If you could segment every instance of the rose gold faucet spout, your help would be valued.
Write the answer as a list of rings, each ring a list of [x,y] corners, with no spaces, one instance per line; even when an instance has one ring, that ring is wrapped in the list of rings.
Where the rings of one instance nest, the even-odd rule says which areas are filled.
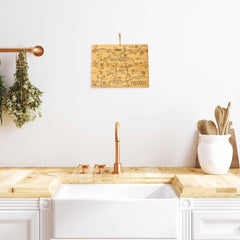
[[[117,122],[115,124],[115,160],[113,174],[121,174],[123,173],[122,169],[122,166],[120,162],[120,124],[121,123]]]
[[[115,124],[115,142],[120,142],[120,124],[121,123],[117,122]]]

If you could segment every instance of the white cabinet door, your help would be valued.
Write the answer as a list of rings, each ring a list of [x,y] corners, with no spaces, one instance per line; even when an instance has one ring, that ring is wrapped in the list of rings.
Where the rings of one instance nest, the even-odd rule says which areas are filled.
[[[39,240],[39,211],[23,210],[1,210],[0,213],[0,239],[3,240]]]
[[[193,240],[201,240],[205,239],[210,240],[218,240],[222,239],[227,240],[233,239],[238,240],[240,239],[240,210],[193,210],[192,226]]]

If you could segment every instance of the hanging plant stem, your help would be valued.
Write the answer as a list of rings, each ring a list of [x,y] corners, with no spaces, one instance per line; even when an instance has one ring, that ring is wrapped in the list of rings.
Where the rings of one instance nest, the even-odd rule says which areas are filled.
[[[0,75],[0,121],[2,125],[2,104],[4,95],[6,91],[6,89],[4,85],[3,86],[4,81],[3,80],[4,76]]]
[[[26,52],[23,48],[19,53],[16,60],[16,67],[15,80],[13,86],[8,90],[4,96],[3,101],[4,110],[11,115],[16,126],[16,127],[21,128],[26,122],[33,121],[36,117],[41,116],[40,107],[42,102],[40,98],[43,93],[39,89],[32,85],[29,80],[28,71],[28,65],[26,57]]]

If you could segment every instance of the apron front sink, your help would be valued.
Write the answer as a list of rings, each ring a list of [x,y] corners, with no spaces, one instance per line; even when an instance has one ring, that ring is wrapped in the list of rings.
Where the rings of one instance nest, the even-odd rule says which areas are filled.
[[[78,184],[72,185],[67,184],[61,186],[52,200],[52,210],[53,238],[66,238],[70,239],[79,238],[129,238],[166,238],[173,239],[177,238],[178,228],[179,200],[171,184]]]

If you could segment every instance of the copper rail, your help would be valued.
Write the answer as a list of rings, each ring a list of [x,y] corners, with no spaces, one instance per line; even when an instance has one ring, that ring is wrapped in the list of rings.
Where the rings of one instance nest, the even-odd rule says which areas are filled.
[[[26,52],[32,53],[36,56],[42,56],[44,52],[44,48],[41,46],[34,46],[36,47],[24,48],[27,51]],[[0,48],[0,52],[18,52],[22,49],[24,49],[22,48]]]

